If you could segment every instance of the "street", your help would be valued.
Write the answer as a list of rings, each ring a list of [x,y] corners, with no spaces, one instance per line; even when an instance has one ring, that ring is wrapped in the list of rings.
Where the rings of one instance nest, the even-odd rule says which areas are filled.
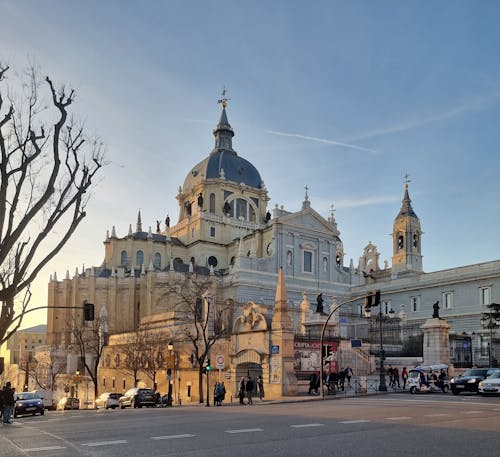
[[[282,403],[255,402],[254,406],[226,405],[208,408],[201,405],[166,408],[58,412],[48,411],[45,416],[18,418],[13,425],[0,427],[0,455],[6,457],[29,456],[46,457],[51,456],[118,456],[123,457],[158,456],[249,456],[299,457],[310,456],[365,456],[376,457],[429,456],[444,457],[498,456],[500,448],[500,398],[486,398],[474,396],[388,394],[321,401],[316,398],[309,401]]]

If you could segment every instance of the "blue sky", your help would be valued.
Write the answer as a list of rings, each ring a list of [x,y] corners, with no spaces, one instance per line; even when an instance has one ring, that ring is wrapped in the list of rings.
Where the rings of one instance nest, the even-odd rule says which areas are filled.
[[[19,69],[33,61],[56,82],[73,84],[79,94],[74,109],[85,121],[89,132],[99,134],[107,147],[108,166],[88,208],[88,216],[70,243],[42,274],[35,285],[34,305],[46,305],[48,276],[55,271],[60,279],[77,267],[102,264],[105,233],[115,224],[118,236],[124,236],[140,208],[145,228],[169,213],[174,221],[178,214],[175,194],[192,166],[207,156],[213,146],[212,130],[220,116],[217,100],[224,85],[229,90],[228,118],[236,133],[232,146],[259,169],[271,197],[270,208],[279,203],[289,210],[299,210],[307,184],[312,207],[326,217],[333,202],[348,264],[350,258],[357,262],[364,246],[371,240],[381,251],[381,264],[392,255],[390,232],[403,195],[403,175],[410,174],[410,195],[424,232],[422,243],[424,271],[433,271],[500,258],[499,230],[500,110],[500,3],[496,1],[251,1],[146,1],[0,0],[0,61]],[[35,314],[29,325],[43,319],[43,314]]]

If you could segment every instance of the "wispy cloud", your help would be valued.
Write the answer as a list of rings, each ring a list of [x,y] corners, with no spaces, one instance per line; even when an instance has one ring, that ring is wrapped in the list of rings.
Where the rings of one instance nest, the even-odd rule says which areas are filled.
[[[315,137],[298,134],[275,131],[271,130],[265,131],[270,134],[281,136],[297,138],[299,139],[318,142],[331,145],[349,148],[372,153],[377,153],[377,151],[372,149],[366,148],[358,145],[345,143],[333,140]]]
[[[493,100],[500,98],[500,91],[496,91],[491,94],[473,99],[463,103],[460,105],[443,112],[432,114],[428,116],[417,119],[411,119],[385,127],[384,127],[360,134],[350,138],[349,141],[357,141],[379,136],[410,130],[424,126],[456,117],[468,112],[482,109]]]

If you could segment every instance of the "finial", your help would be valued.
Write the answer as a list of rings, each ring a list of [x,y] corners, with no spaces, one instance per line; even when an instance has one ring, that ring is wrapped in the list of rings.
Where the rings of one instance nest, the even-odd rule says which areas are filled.
[[[222,108],[225,109],[227,105],[227,102],[231,99],[226,98],[226,95],[227,91],[224,85],[221,93],[222,97],[222,98],[217,101],[217,103],[221,104]]]
[[[334,207],[334,204],[331,204],[330,211],[330,220],[329,220],[330,222],[334,221],[334,212],[336,211]]]
[[[308,192],[309,188],[307,185],[303,188],[305,188],[305,201],[308,201],[309,200],[308,196]]]
[[[408,178],[410,177],[407,172],[403,177],[404,179],[405,186],[405,190],[409,189],[408,188],[408,183],[409,183],[412,181]]]

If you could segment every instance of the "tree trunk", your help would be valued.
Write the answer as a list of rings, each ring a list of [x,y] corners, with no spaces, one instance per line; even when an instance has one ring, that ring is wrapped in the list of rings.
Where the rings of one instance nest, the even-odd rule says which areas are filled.
[[[203,386],[203,375],[202,368],[200,365],[199,374],[199,401],[200,403],[204,403]]]

